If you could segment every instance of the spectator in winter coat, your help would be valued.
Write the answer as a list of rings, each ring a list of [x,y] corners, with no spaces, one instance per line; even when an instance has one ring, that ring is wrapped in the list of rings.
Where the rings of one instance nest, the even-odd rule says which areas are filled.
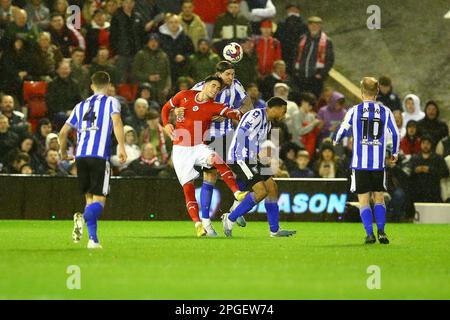
[[[197,50],[198,51],[189,56],[188,62],[186,70],[186,75],[191,77],[195,83],[199,82],[215,72],[215,67],[220,60],[220,57],[210,49],[209,41],[206,39],[200,39],[198,42]]]
[[[286,16],[284,20],[279,23],[275,36],[277,38],[280,40],[282,48],[282,58],[286,63],[287,67],[287,71],[292,77],[294,70],[294,64],[296,53],[297,48],[301,37],[308,31],[307,26],[300,14],[300,9],[298,5],[294,4],[288,4],[286,7]]]
[[[257,69],[258,61],[258,57],[255,48],[254,42],[252,38],[248,38],[241,43],[243,51],[243,56],[240,62],[235,65],[236,77],[241,83],[245,87],[249,86],[249,85],[258,81],[258,73]]]
[[[171,70],[172,83],[175,83],[179,76],[183,76],[189,56],[194,53],[194,47],[191,38],[185,34],[181,25],[179,16],[172,14],[168,14],[166,18],[166,23],[159,28],[161,47],[168,56],[169,58]]]
[[[318,117],[320,119],[324,122],[320,137],[322,139],[330,137],[336,130],[344,118],[346,113],[345,104],[345,99],[344,95],[338,92],[333,92],[332,96],[330,100],[329,104],[323,107],[319,110]]]
[[[120,7],[113,16],[111,21],[110,32],[110,46],[112,50],[112,53],[116,60],[117,71],[120,76],[120,82],[127,82],[130,77],[130,73],[133,59],[137,52],[141,49],[144,36],[144,22],[140,14],[137,10],[134,10],[135,2],[134,0],[123,0],[121,9]]]
[[[415,202],[442,202],[441,195],[440,182],[441,178],[445,178],[449,176],[449,171],[443,158],[433,152],[433,140],[431,136],[424,135],[421,139],[421,153],[412,157],[410,162],[411,174],[410,180],[411,186],[412,196]]]
[[[133,75],[140,83],[149,82],[152,87],[152,95],[160,104],[166,102],[166,97],[172,85],[169,56],[160,48],[160,40],[159,35],[155,33],[152,33],[147,36],[147,46],[138,52],[134,58],[133,67]]]
[[[111,54],[110,43],[110,22],[106,21],[106,15],[102,9],[98,9],[94,11],[93,18],[91,22],[86,28],[86,40],[87,44],[86,53],[86,63],[90,64],[92,60],[96,57],[100,47],[106,48],[108,51],[108,58]]]
[[[324,82],[328,76],[328,74],[334,63],[334,54],[332,41],[330,39],[321,29],[322,19],[318,17],[310,17],[308,20],[308,32],[301,38],[297,48],[294,69],[295,78],[300,91],[310,91],[318,98],[321,94]]]
[[[407,125],[406,129],[406,133],[405,137],[402,138],[400,142],[400,148],[404,155],[410,155],[419,154],[421,150],[421,146],[420,139],[418,136],[417,131],[417,122],[414,120],[410,120]]]
[[[258,67],[259,77],[262,78],[272,73],[273,63],[278,60],[281,60],[282,56],[282,50],[280,41],[272,36],[272,23],[270,20],[266,20],[261,23],[260,31],[261,29],[261,36],[255,36],[255,46],[258,58]]]
[[[384,105],[390,109],[392,111],[398,110],[402,110],[401,104],[401,100],[397,94],[393,92],[391,79],[387,76],[383,76],[379,78],[379,93],[377,97],[377,101],[379,101]]]
[[[252,33],[250,24],[247,18],[244,17],[240,12],[240,6],[238,0],[229,0],[227,7],[227,12],[223,14],[218,17],[214,27],[213,38],[213,44],[217,51],[218,52],[222,52],[223,47],[228,43],[233,41],[238,42],[242,41],[251,36]]]
[[[190,37],[193,43],[196,51],[198,48],[199,40],[208,38],[207,30],[205,25],[201,19],[197,14],[193,13],[194,9],[194,5],[192,0],[186,0],[182,2],[181,11],[180,15],[181,25],[186,35]]]
[[[403,124],[402,128],[406,128],[406,124],[411,120],[419,121],[425,117],[425,113],[421,110],[420,101],[419,97],[413,94],[407,94],[403,100],[403,114],[402,112],[403,120]]]
[[[2,171],[2,168],[6,168],[8,164],[8,157],[7,157],[10,152],[18,147],[19,138],[17,134],[9,130],[9,126],[8,119],[6,116],[0,114],[0,171]]]
[[[418,122],[418,130],[420,136],[426,135],[430,135],[432,137],[434,147],[442,139],[448,136],[448,130],[447,124],[439,119],[440,111],[438,106],[436,102],[432,101],[428,101],[425,106],[425,117]]]

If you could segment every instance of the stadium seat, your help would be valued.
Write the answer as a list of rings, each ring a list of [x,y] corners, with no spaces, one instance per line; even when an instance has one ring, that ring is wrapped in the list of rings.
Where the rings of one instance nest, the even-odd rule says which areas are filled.
[[[118,95],[123,97],[129,102],[134,102],[135,98],[136,99],[138,88],[138,84],[134,84],[122,83],[123,84],[118,84],[117,89],[117,91]]]
[[[31,98],[40,97],[45,97],[46,93],[47,93],[48,83],[44,81],[25,81],[23,85],[23,95],[24,101],[28,103],[29,102]]]
[[[24,100],[27,105],[28,109],[28,120],[32,126],[32,131],[34,132],[37,126],[39,119],[47,115],[47,107],[45,99],[46,93],[47,93],[48,83],[44,81],[25,81],[23,85],[23,96]]]

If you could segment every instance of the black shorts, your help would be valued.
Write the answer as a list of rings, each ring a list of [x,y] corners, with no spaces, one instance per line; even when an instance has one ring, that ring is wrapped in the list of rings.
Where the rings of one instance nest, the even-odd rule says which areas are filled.
[[[251,190],[256,183],[270,179],[274,175],[271,171],[270,166],[259,163],[255,164],[242,163],[238,164],[237,163],[229,165],[231,169],[236,176],[236,179],[246,184],[246,190]],[[240,191],[245,191],[244,189]]]
[[[362,194],[370,192],[381,192],[386,191],[386,175],[385,170],[358,170],[352,169],[351,178],[350,176],[351,184],[350,191],[357,194]]]
[[[78,178],[80,185],[80,190],[82,194],[87,194],[87,193],[99,196],[107,196],[109,193],[110,169],[110,165],[109,161],[100,158],[90,157],[82,157],[76,159],[77,173]]]

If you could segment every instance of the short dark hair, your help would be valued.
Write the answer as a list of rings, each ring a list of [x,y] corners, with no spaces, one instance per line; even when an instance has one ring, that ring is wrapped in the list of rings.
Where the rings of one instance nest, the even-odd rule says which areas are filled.
[[[278,107],[280,107],[287,106],[287,102],[283,98],[275,96],[275,97],[270,98],[267,102],[267,108]]]
[[[255,83],[250,83],[249,85],[248,83],[246,90],[247,88],[247,90],[251,88],[255,88],[255,87],[259,89],[258,85]]]
[[[231,62],[223,60],[218,63],[217,62],[216,68],[216,72],[222,73],[226,71],[227,70],[232,69],[234,70],[235,68],[233,64]]]
[[[73,49],[71,53],[72,54],[76,52],[81,52],[85,53],[85,49],[84,49],[80,47],[77,47]]]
[[[30,157],[27,153],[23,152],[18,152],[15,156],[13,160],[15,162],[24,161],[28,163],[30,162]]]
[[[421,138],[421,142],[427,141],[431,143],[432,145],[434,144],[434,140],[431,135],[427,134],[423,135]]]
[[[223,80],[219,77],[215,75],[209,75],[211,76],[207,76],[204,80],[204,82],[205,84],[212,81],[218,81],[220,84],[222,88],[223,86]]]
[[[381,76],[378,81],[379,83],[379,85],[386,86],[390,86],[392,85],[392,81],[390,77],[385,75],[383,76]]]
[[[417,121],[415,120],[409,120],[407,123],[406,128],[413,127],[411,126],[417,127]]]
[[[101,71],[96,71],[91,77],[92,84],[97,87],[100,88],[104,87],[110,83],[110,76],[107,72]]]
[[[61,13],[57,12],[52,12],[50,15],[50,20],[51,20],[56,17],[60,17],[64,19],[64,17]]]
[[[312,106],[315,106],[317,102],[317,98],[316,97],[313,93],[309,92],[305,92],[300,95],[300,103],[304,101],[308,103]]]

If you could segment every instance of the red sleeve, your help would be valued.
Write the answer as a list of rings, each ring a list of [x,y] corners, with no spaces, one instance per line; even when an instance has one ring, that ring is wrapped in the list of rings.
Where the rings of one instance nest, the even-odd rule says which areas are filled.
[[[221,116],[239,121],[241,119],[242,113],[237,109],[232,109],[227,107],[223,107],[225,106],[220,104],[218,105],[217,106],[217,114]]]
[[[170,111],[175,108],[179,106],[181,101],[184,96],[184,91],[180,91],[182,92],[177,93],[174,97],[170,98],[165,104],[162,109],[161,116],[163,126],[167,125],[169,121]]]

